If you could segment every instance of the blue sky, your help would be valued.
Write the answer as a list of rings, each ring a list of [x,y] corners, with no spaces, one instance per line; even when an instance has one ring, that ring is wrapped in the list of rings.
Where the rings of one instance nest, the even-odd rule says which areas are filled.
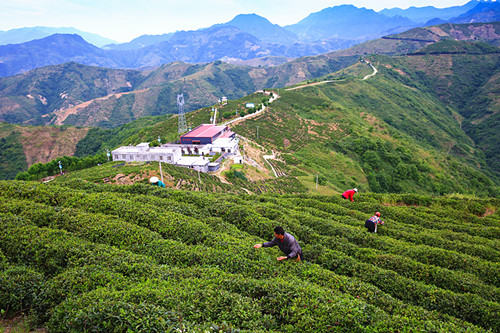
[[[72,27],[121,42],[126,42],[143,34],[159,34],[184,30],[194,30],[229,21],[237,15],[255,13],[266,18],[273,23],[281,26],[296,23],[311,13],[320,11],[325,8],[343,4],[351,4],[379,11],[385,8],[401,8],[431,6],[440,8],[466,4],[467,0],[327,0],[189,0],[28,0],[0,0],[0,30],[4,31],[17,28],[39,26],[62,27]]]

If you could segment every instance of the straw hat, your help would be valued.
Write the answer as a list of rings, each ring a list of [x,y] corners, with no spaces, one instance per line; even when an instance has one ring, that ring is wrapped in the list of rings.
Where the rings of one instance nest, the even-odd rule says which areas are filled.
[[[150,178],[150,182],[153,183],[155,183],[159,181],[160,180],[156,177],[154,176]]]

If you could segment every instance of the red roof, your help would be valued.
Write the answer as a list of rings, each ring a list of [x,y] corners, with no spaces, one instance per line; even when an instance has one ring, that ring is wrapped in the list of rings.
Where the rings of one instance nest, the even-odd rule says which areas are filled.
[[[202,137],[206,138],[207,137],[212,138],[219,133],[223,131],[226,127],[227,126],[219,126],[211,124],[202,124],[191,131],[181,136],[181,138],[184,137],[193,137],[198,138]]]

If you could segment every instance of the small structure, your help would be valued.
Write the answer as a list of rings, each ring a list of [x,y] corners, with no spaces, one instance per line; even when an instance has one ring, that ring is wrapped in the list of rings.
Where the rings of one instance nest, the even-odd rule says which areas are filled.
[[[254,108],[255,106],[255,104],[253,103],[246,103],[246,108]]]
[[[184,156],[178,161],[177,161],[176,165],[187,168],[202,172],[208,172],[209,170],[208,164],[209,165],[210,164],[210,160],[209,159],[205,157],[189,156]]]

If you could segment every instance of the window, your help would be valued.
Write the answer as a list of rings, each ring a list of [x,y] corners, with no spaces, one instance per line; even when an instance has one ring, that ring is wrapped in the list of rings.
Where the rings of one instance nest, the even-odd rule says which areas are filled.
[[[170,161],[172,160],[172,157],[171,156],[167,156],[167,160]]]
[[[163,156],[161,156],[159,157],[160,161],[163,161]]]

